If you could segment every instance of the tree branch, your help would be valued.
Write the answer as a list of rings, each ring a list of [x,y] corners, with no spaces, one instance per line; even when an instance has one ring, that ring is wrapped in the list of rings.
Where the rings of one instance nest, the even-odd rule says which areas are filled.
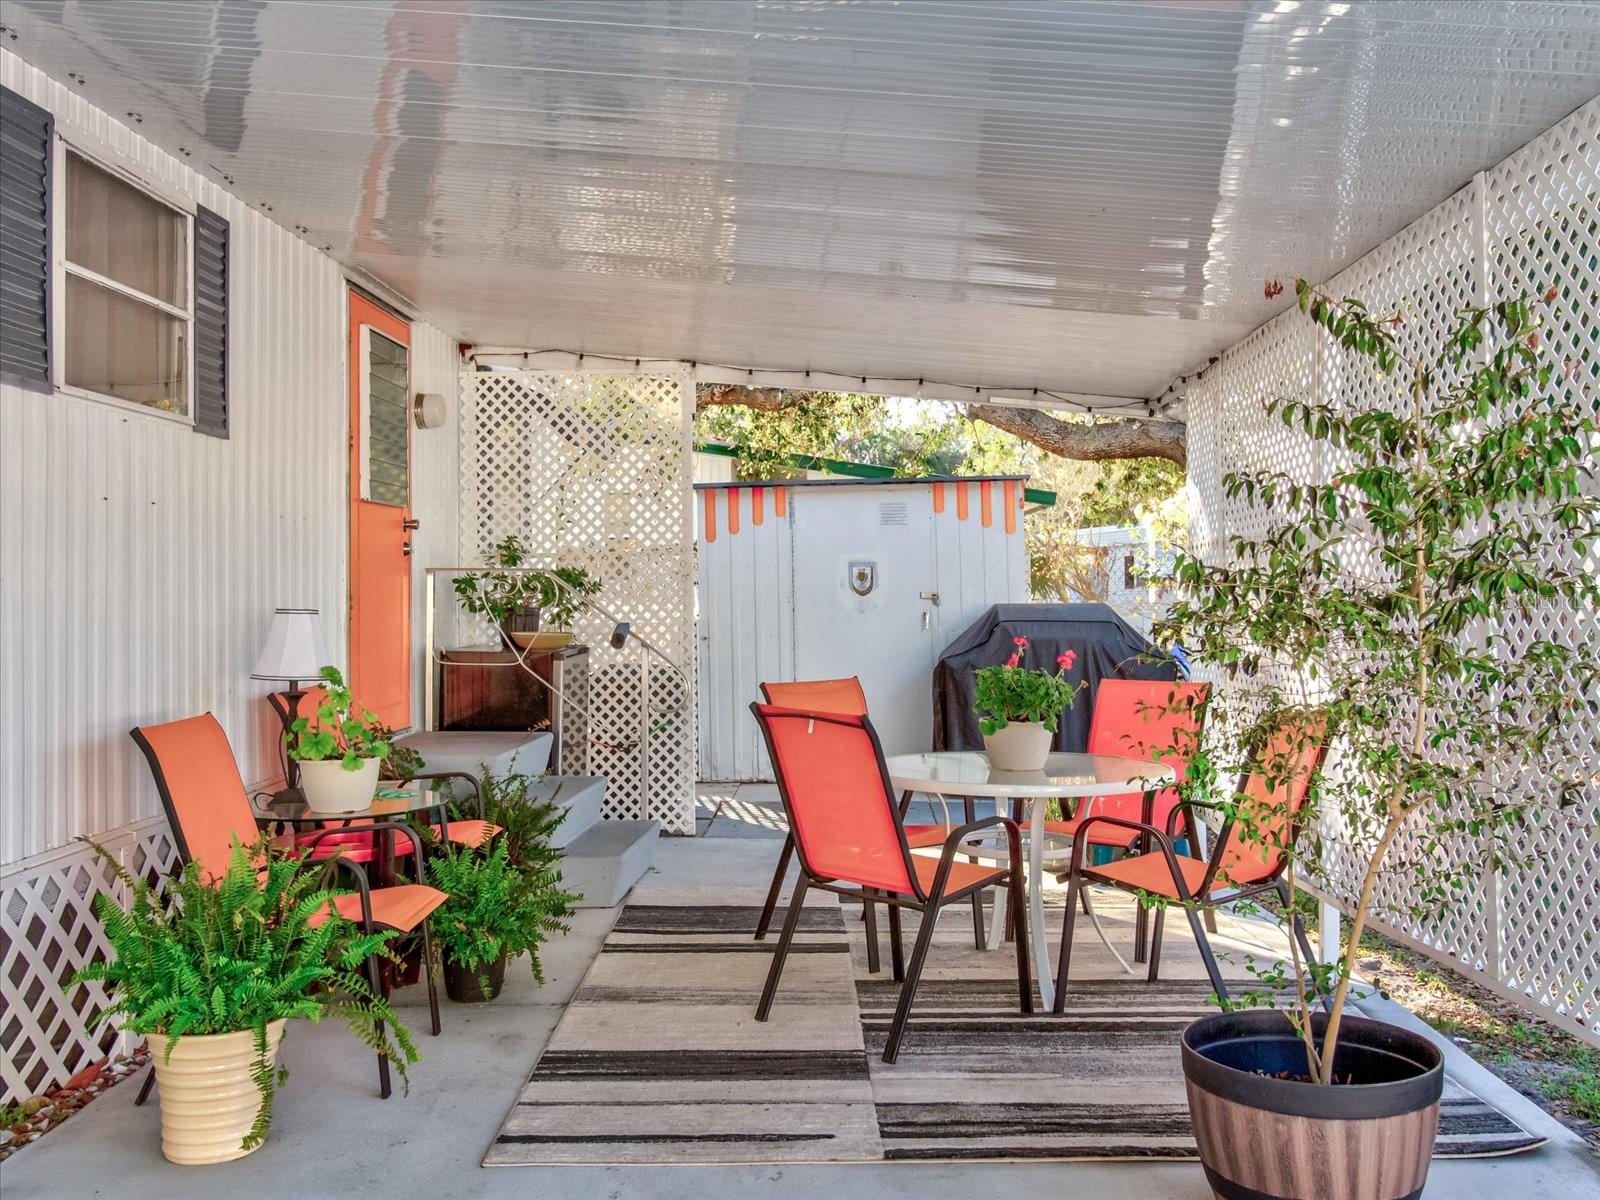
[[[1042,410],[987,404],[966,404],[966,415],[1023,439],[1052,454],[1084,462],[1153,457],[1186,466],[1186,426],[1181,422],[1115,419],[1086,423],[1067,422]],[[779,412],[805,404],[812,394],[807,391],[719,384],[700,384],[696,392],[696,411],[719,406],[744,406],[760,412]]]
[[[965,407],[969,418],[982,421],[1029,442],[1054,455],[1084,461],[1098,461],[1150,457],[1164,459],[1186,467],[1186,426],[1180,422],[1116,419],[1084,424],[1064,421],[1043,410],[971,403]]]

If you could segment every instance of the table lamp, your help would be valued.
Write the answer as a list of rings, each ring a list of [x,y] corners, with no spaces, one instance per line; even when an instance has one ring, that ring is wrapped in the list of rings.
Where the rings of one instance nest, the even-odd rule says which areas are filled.
[[[252,679],[288,683],[284,696],[288,703],[287,712],[280,712],[287,732],[297,718],[300,701],[306,693],[300,688],[300,681],[318,679],[322,667],[331,662],[321,628],[319,610],[308,608],[276,608],[263,646],[251,675]],[[285,776],[289,788],[298,788],[299,765],[291,759],[286,763]]]

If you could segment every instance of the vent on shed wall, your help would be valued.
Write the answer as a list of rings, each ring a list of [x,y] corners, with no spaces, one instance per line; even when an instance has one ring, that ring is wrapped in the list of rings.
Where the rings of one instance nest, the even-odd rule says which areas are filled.
[[[907,504],[903,501],[886,501],[879,504],[879,520],[880,526],[906,526],[908,522]]]

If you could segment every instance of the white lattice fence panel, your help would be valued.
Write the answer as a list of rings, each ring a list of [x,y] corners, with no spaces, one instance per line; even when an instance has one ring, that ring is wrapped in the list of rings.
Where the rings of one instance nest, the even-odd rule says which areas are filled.
[[[1556,386],[1600,412],[1600,102],[1593,102],[1482,177],[1487,279],[1491,295],[1557,293],[1543,332],[1549,352],[1564,368]],[[1516,792],[1550,798],[1551,779],[1578,778],[1589,782],[1566,810],[1543,805],[1545,816],[1525,833],[1538,867],[1530,872],[1507,873],[1498,883],[1500,972],[1506,986],[1600,1030],[1600,785],[1600,731],[1592,717],[1565,724],[1547,752],[1543,770],[1509,783]],[[1600,639],[1600,613],[1545,608],[1507,632],[1574,643]],[[1600,568],[1592,557],[1584,564],[1592,571]]]
[[[461,445],[462,543],[469,558],[487,562],[496,541],[516,533],[529,549],[531,566],[580,566],[603,583],[599,602],[661,653],[652,653],[636,638],[619,651],[610,646],[612,623],[594,611],[580,613],[574,630],[589,649],[587,769],[608,779],[606,816],[618,818],[657,818],[670,831],[693,833],[695,696],[694,669],[690,422],[693,405],[686,376],[493,371],[464,373]],[[575,762],[570,746],[563,754],[563,767]]]
[[[76,988],[69,983],[75,970],[109,952],[100,923],[91,910],[96,896],[108,893],[121,902],[127,898],[110,865],[96,859],[86,846],[76,846],[15,864],[0,881],[0,994],[4,1000],[0,1036],[0,1102],[14,1102],[66,1082],[74,1073],[109,1053],[120,1035],[112,1025],[94,1026],[109,1003],[100,984]],[[132,875],[153,881],[176,867],[177,856],[164,818],[115,831],[99,840]]]
[[[1376,311],[1399,310],[1406,322],[1405,336],[1435,352],[1461,308],[1523,292],[1541,295],[1555,286],[1558,312],[1544,331],[1554,358],[1566,366],[1559,386],[1581,390],[1595,406],[1600,396],[1600,105],[1599,100],[1584,108],[1337,276],[1326,287],[1336,295],[1359,295]],[[1485,982],[1594,1041],[1600,1036],[1600,787],[1590,784],[1575,805],[1535,822],[1524,836],[1538,864],[1529,871],[1495,871],[1485,847],[1465,840],[1439,851],[1482,861],[1483,886],[1450,913],[1416,913],[1402,874],[1380,886],[1381,928],[1477,973]],[[1187,405],[1190,424],[1216,423],[1212,430],[1192,435],[1189,485],[1198,510],[1192,520],[1193,548],[1214,561],[1228,554],[1227,538],[1260,536],[1268,518],[1226,498],[1221,481],[1228,471],[1266,466],[1309,481],[1341,466],[1337,456],[1316,462],[1279,423],[1266,420],[1259,402],[1276,391],[1354,409],[1395,400],[1394,383],[1347,364],[1305,318],[1292,312],[1260,329],[1224,354],[1192,389]],[[1600,780],[1600,731],[1592,719],[1571,722],[1540,768],[1498,781],[1508,794],[1550,799],[1553,779]],[[1521,624],[1525,630],[1574,643],[1600,636],[1600,614],[1545,609]],[[1360,853],[1333,828],[1329,864],[1337,889],[1349,895]],[[1353,570],[1378,569],[1358,538],[1346,565]]]

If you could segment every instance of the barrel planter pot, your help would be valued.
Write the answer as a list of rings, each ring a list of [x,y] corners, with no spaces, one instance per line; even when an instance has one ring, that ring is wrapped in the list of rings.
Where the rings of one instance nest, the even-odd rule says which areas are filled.
[[[503,956],[497,960],[474,969],[446,960],[443,967],[443,971],[446,993],[451,1000],[458,1003],[486,1003],[495,999],[503,988],[507,959]]]
[[[1431,1040],[1397,1026],[1348,1015],[1341,1022],[1334,1076],[1344,1082],[1326,1086],[1305,1081],[1305,1047],[1283,1011],[1259,1009],[1211,1015],[1189,1025],[1182,1038],[1182,1061],[1194,1133],[1209,1184],[1218,1200],[1270,1200],[1316,1196],[1325,1200],[1413,1200],[1425,1185],[1437,1128],[1444,1075],[1442,1053]],[[1321,1039],[1327,1016],[1319,1012],[1313,1019],[1314,1035]]]
[[[254,1033],[246,1030],[220,1034],[182,1036],[173,1044],[168,1058],[168,1037],[155,1033],[147,1036],[156,1078],[161,1116],[163,1153],[170,1162],[183,1165],[207,1165],[235,1160],[255,1151],[242,1148],[265,1099],[254,1075],[257,1059]],[[275,1063],[285,1024],[281,1018],[267,1025],[268,1062]]]

